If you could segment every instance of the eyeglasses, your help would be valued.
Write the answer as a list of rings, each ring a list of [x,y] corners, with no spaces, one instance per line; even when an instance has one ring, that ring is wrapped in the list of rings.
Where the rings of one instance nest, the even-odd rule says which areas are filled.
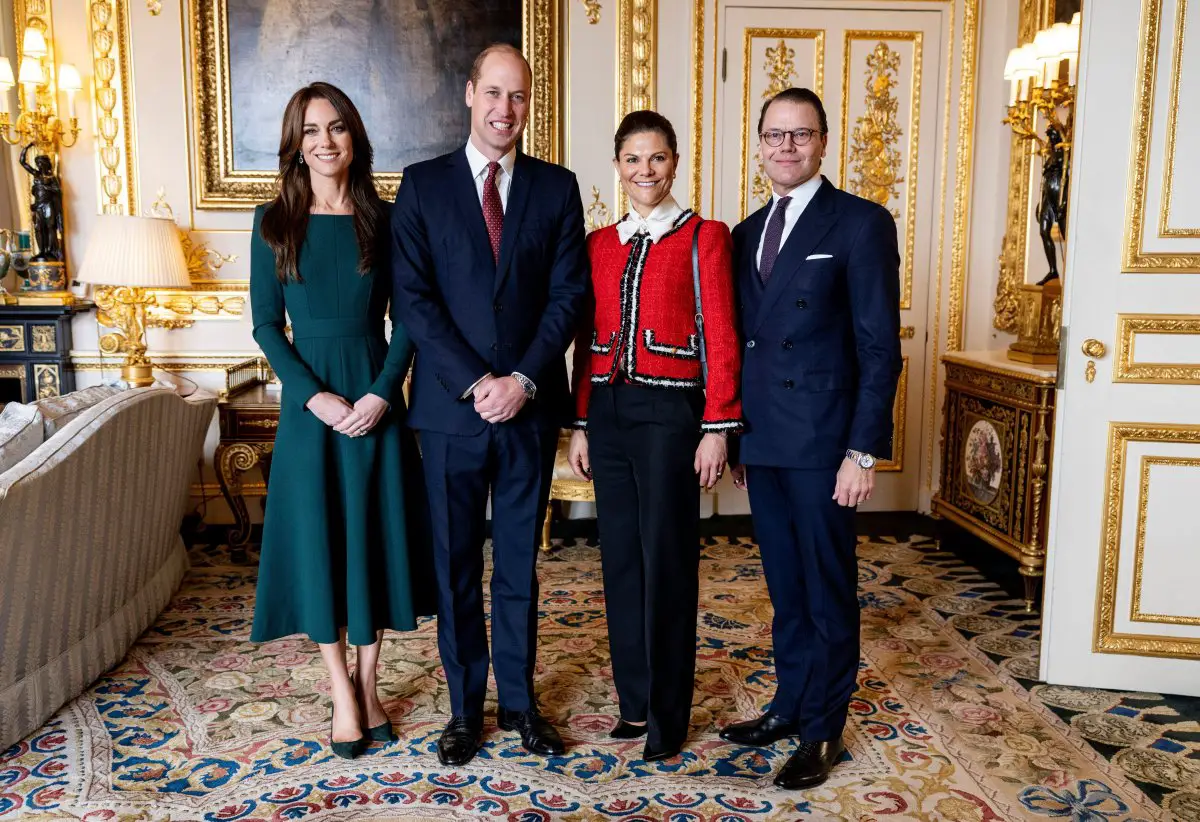
[[[797,146],[804,146],[809,144],[814,135],[827,133],[825,131],[806,128],[800,128],[790,131],[785,131],[774,129],[762,132],[760,136],[769,147],[777,147],[783,144],[786,135],[790,135],[793,144]]]

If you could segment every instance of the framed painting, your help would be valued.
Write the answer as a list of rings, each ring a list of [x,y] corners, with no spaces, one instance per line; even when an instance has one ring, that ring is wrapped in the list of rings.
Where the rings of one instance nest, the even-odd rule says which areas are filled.
[[[464,101],[465,84],[476,53],[491,42],[508,42],[521,48],[531,63],[533,79],[530,119],[524,139],[524,151],[555,162],[561,137],[557,126],[559,61],[557,52],[558,0],[337,0],[192,0],[193,143],[196,153],[197,209],[244,210],[274,197],[280,127],[285,104],[296,89],[320,79],[344,90],[359,109],[373,145],[376,182],[382,196],[392,200],[405,165],[451,151],[465,142],[471,122]]]

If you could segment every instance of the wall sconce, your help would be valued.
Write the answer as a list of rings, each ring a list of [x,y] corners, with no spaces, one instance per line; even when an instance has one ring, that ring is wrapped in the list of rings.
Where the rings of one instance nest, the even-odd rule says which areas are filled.
[[[38,28],[31,26],[25,29],[22,44],[22,55],[15,81],[10,58],[0,56],[0,136],[10,145],[34,143],[41,154],[54,155],[59,146],[70,147],[75,144],[80,130],[75,113],[75,95],[83,89],[78,69],[68,63],[61,64],[58,73],[58,88],[65,94],[69,121],[67,125],[59,118],[52,88],[53,66],[46,66],[48,48],[43,33]],[[13,86],[19,84],[24,92],[19,96],[18,115],[14,123],[8,110],[7,93]]]
[[[1039,232],[1050,271],[1035,285],[1023,284],[1017,295],[1017,341],[1009,346],[1008,358],[1023,362],[1049,364],[1057,362],[1060,319],[1062,315],[1062,285],[1059,274],[1055,242],[1065,240],[1067,225],[1067,195],[1070,179],[1071,140],[1075,125],[1075,101],[1079,46],[1080,17],[1077,11],[1069,23],[1057,23],[1038,32],[1030,42],[1011,50],[1004,65],[1004,77],[1009,83],[1008,116],[1003,119],[1018,136],[1034,142],[1042,159],[1042,188],[1036,211]]]

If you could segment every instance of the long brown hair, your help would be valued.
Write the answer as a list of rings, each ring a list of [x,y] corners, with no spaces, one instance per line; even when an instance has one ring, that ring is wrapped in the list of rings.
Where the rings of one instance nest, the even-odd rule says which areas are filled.
[[[349,170],[349,188],[359,252],[358,270],[362,275],[370,270],[377,256],[377,238],[384,209],[372,180],[373,151],[359,112],[346,94],[330,83],[316,82],[295,91],[286,107],[283,118],[279,154],[279,194],[268,206],[261,222],[262,237],[275,254],[277,275],[281,281],[300,280],[298,268],[299,252],[305,238],[313,196],[309,170],[301,161],[305,114],[308,104],[314,99],[324,99],[331,104],[348,130],[352,140],[353,156]]]

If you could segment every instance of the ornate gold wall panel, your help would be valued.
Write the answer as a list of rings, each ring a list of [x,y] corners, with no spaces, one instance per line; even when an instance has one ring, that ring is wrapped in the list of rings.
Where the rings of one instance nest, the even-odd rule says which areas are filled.
[[[899,194],[897,185],[904,183],[904,233],[900,308],[906,310],[912,307],[920,112],[923,59],[923,32],[917,31],[847,30],[844,35],[842,91],[841,164],[840,187],[887,207],[898,220],[901,215],[889,205]],[[852,42],[873,40],[878,41],[867,63],[865,96],[867,113],[857,118],[853,130],[849,125]],[[909,147],[906,165],[901,169],[902,154],[897,146],[907,131],[897,121],[897,116],[904,115],[893,92],[904,55],[887,47],[887,41],[912,43],[911,84],[908,105],[907,136]],[[847,182],[847,166],[852,166],[853,174]]]
[[[618,0],[618,79],[617,122],[631,111],[656,109],[657,64],[656,57],[658,0]],[[628,210],[628,200],[623,190],[618,190],[616,213],[623,214]]]
[[[1178,122],[1179,96],[1183,65],[1184,43],[1184,36],[1186,25],[1188,0],[1177,0],[1176,20],[1172,40],[1171,81],[1167,111],[1166,147],[1165,166],[1162,183],[1163,190],[1159,224],[1159,237],[1200,237],[1200,227],[1186,227],[1174,228],[1170,226],[1170,213],[1172,201],[1175,166],[1175,154]]]
[[[1141,472],[1138,502],[1138,513],[1134,562],[1134,572],[1130,619],[1134,622],[1143,622],[1182,625],[1200,625],[1200,616],[1158,614],[1145,612],[1142,608],[1142,587],[1145,558],[1145,538],[1151,485],[1150,481],[1151,467],[1158,466],[1181,468],[1200,469],[1200,458],[1166,457],[1143,456],[1141,460]]]
[[[775,44],[767,47],[762,70],[767,79],[767,85],[760,96],[759,104],[792,85],[792,80],[796,75],[794,50],[786,42],[790,40],[810,40],[814,41],[813,89],[819,97],[824,95],[825,31],[820,29],[775,28],[746,28],[744,32],[743,51],[743,79],[741,125],[741,147],[742,171],[740,179],[740,220],[748,215],[748,199],[747,184],[752,157],[750,153],[751,109],[751,90],[753,71],[755,40],[775,40]],[[757,199],[756,208],[770,200],[770,188],[762,171],[760,162],[755,161],[756,171],[751,182],[749,195]]]
[[[1093,648],[1096,653],[1114,653],[1189,659],[1200,659],[1200,638],[1123,633],[1116,631],[1116,607],[1120,562],[1122,526],[1129,442],[1200,445],[1200,426],[1129,422],[1113,422],[1109,426],[1106,492],[1103,509],[1100,578],[1097,596],[1097,611]],[[1139,501],[1139,527],[1144,533],[1143,513],[1148,494],[1143,493]]]
[[[1137,362],[1135,345],[1138,336],[1151,334],[1170,335],[1200,335],[1200,315],[1120,314],[1118,318],[1118,351],[1112,379],[1115,383],[1139,383],[1200,385],[1200,363],[1167,363]]]
[[[274,197],[276,170],[237,171],[233,163],[231,79],[228,57],[229,34],[226,4],[220,0],[194,0],[192,7],[192,61],[193,109],[192,136],[195,144],[196,208],[215,210],[247,210]],[[527,153],[557,163],[561,152],[560,101],[560,53],[559,0],[523,0],[523,50],[533,69],[533,88],[529,126],[524,138]],[[400,172],[382,172],[374,175],[382,197],[393,200],[401,177]],[[639,8],[651,4],[655,0],[622,0]]]
[[[92,66],[98,205],[101,213],[137,214],[135,165],[131,122],[133,124],[129,38],[128,0],[91,0],[88,4]]]
[[[1123,246],[1122,270],[1131,273],[1200,273],[1200,248],[1183,252],[1149,251],[1144,246],[1149,188],[1149,171],[1153,132],[1153,114],[1156,91],[1160,81],[1157,70],[1162,34],[1161,24],[1163,0],[1143,0],[1136,86],[1135,114],[1132,124],[1133,147],[1131,155],[1133,160],[1126,200],[1126,229]],[[1175,22],[1176,37],[1182,38],[1182,22],[1186,3],[1176,0],[1178,13]],[[1170,185],[1169,179],[1174,175],[1168,162],[1163,194],[1164,213],[1160,216],[1160,223],[1165,220],[1166,190]],[[1178,84],[1173,77],[1170,94],[1178,94]]]
[[[691,80],[692,112],[690,156],[691,168],[691,185],[690,198],[691,208],[698,212],[702,209],[703,99],[704,75],[705,70],[704,51],[705,25],[704,21],[706,0],[694,0],[692,12],[692,64],[693,72]]]

